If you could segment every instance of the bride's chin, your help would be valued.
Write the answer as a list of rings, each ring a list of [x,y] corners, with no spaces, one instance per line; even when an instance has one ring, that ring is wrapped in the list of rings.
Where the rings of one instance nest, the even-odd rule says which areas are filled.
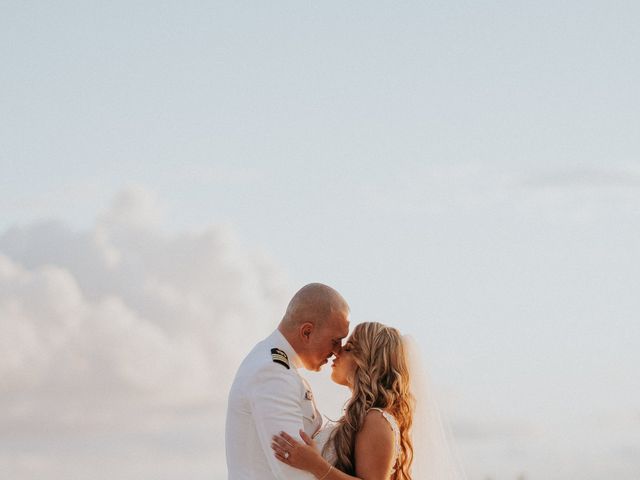
[[[352,388],[351,387],[348,382],[344,379],[337,378],[336,376],[332,374],[331,376],[331,380],[338,385],[344,386],[350,388]]]

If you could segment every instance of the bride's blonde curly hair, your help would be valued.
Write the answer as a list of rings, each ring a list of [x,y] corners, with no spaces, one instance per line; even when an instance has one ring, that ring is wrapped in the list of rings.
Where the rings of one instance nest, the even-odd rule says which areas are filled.
[[[414,400],[409,388],[409,374],[405,349],[400,333],[394,328],[375,322],[366,322],[356,326],[351,336],[352,352],[356,367],[352,384],[352,396],[346,405],[344,414],[333,433],[329,443],[333,443],[337,457],[336,468],[350,475],[355,475],[355,463],[354,458],[356,434],[362,427],[368,411],[374,407],[386,410],[394,416],[400,429],[400,450],[392,480],[411,480],[410,469],[413,458],[413,447],[410,435],[414,406]]]

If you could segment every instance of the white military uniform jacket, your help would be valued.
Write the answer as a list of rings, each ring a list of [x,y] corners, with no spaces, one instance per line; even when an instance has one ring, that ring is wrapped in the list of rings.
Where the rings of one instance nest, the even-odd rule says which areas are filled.
[[[315,478],[311,474],[289,466],[277,460],[271,447],[272,436],[284,431],[295,438],[299,438],[299,430],[303,429],[311,437],[322,427],[322,418],[317,410],[309,384],[300,375],[297,369],[303,366],[296,353],[281,333],[277,329],[268,338],[257,344],[240,365],[231,388],[228,400],[225,436],[228,480],[309,480]]]

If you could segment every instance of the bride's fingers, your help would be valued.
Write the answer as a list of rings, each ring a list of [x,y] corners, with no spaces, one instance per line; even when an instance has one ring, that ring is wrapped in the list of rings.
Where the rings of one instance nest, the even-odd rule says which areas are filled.
[[[278,445],[282,450],[286,449],[286,447],[290,447],[293,446],[284,439],[278,436],[273,436],[272,439],[274,443]]]
[[[297,441],[292,437],[285,432],[283,431],[280,432],[280,437],[284,439],[286,442],[292,446],[295,446],[297,443]]]
[[[279,460],[284,463],[288,463],[288,459],[283,456],[285,455],[276,452],[275,455],[275,457]]]
[[[288,454],[287,456],[287,450],[275,443],[271,443],[271,447],[274,452],[274,455],[280,460],[286,463],[288,462],[289,456]]]
[[[283,453],[284,451],[284,450],[281,446],[274,442],[271,445],[272,450],[277,453]]]
[[[313,440],[309,435],[305,434],[307,433],[303,430],[301,428],[299,432],[302,439],[307,445],[311,445],[313,444]]]

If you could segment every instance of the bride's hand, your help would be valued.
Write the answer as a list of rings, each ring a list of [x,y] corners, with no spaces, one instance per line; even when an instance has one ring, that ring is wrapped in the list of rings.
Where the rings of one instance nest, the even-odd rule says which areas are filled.
[[[277,436],[272,437],[273,442],[271,446],[275,453],[275,456],[282,462],[296,468],[311,472],[315,471],[326,463],[317,448],[315,441],[302,430],[300,430],[300,435],[304,443],[301,443],[283,431]]]

